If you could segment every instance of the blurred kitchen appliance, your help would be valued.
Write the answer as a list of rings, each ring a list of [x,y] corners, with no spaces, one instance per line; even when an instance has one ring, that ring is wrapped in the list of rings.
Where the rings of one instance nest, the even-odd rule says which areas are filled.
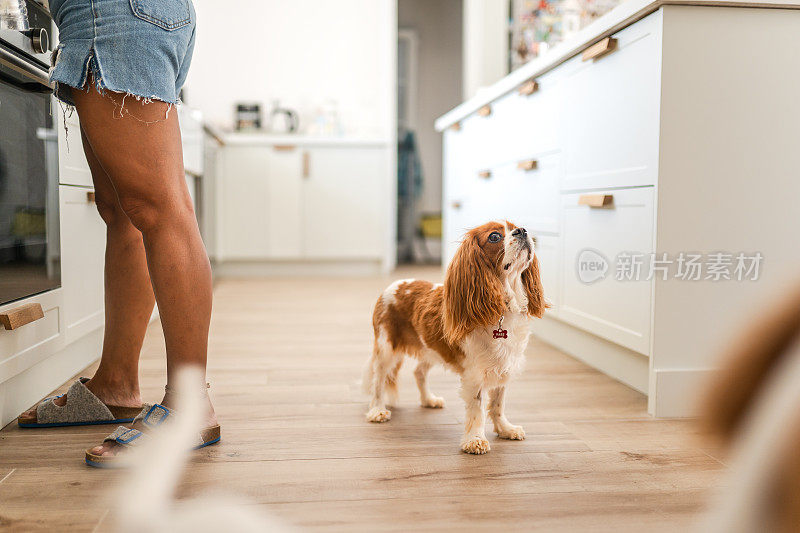
[[[0,0],[3,14],[27,12],[27,30],[11,29],[10,23],[0,30],[0,304],[6,303],[60,287],[60,245],[58,199],[58,142],[53,120],[53,99],[48,78],[49,54],[49,34],[52,24],[49,12],[38,3],[28,0],[17,10],[8,9],[8,0]]]
[[[261,106],[257,103],[240,103],[236,105],[236,131],[251,131],[260,130],[262,126],[261,121]]]
[[[294,133],[298,130],[299,124],[298,114],[294,111],[287,108],[281,107],[280,103],[276,100],[273,105],[273,108],[270,114],[270,132],[278,134],[287,134]]]
[[[29,30],[27,7],[25,0],[0,0],[0,29],[7,30],[13,30],[22,31]]]

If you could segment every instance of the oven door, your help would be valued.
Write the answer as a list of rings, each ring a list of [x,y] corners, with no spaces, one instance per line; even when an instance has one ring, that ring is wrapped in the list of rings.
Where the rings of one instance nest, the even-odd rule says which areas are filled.
[[[60,287],[59,217],[58,212],[58,144],[53,118],[53,99],[47,80],[47,72],[0,42],[0,305]]]

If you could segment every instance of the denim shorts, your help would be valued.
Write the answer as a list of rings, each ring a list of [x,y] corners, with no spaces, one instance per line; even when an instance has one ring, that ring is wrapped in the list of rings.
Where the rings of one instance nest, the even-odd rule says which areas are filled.
[[[90,73],[100,93],[105,90],[126,94],[145,101],[158,100],[172,104],[179,104],[179,94],[187,75],[194,47],[196,16],[192,0],[50,0],[51,13],[59,30],[59,44],[52,56],[50,79],[55,85],[55,95],[66,104],[74,105],[72,90],[85,88]]]

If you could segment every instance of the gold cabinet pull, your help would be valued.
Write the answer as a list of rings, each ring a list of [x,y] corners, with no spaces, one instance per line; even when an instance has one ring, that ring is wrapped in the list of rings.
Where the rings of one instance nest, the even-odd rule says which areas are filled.
[[[534,159],[519,161],[517,165],[517,169],[524,171],[530,171],[538,169],[538,161]]]
[[[96,195],[95,191],[88,191],[86,195],[87,201],[87,203],[96,203]]]
[[[41,305],[37,303],[35,304],[28,304],[20,306],[0,314],[0,323],[4,326],[5,330],[13,330],[40,319],[44,318],[43,310]]]
[[[583,194],[579,196],[578,205],[584,205],[595,208],[607,207],[613,204],[613,195],[607,194],[606,195],[600,194]]]
[[[293,145],[274,145],[273,148],[274,151],[282,152],[286,152],[295,150],[297,146]]]
[[[485,105],[478,110],[478,115],[482,117],[487,117],[491,115],[492,113],[492,109],[490,105]]]
[[[461,129],[461,124],[460,122],[456,122],[450,126],[450,130],[455,131],[460,131]]]
[[[492,174],[490,170],[484,170],[478,172],[478,177],[479,177],[483,179],[487,179],[491,178]]]
[[[583,51],[582,58],[583,61],[587,61],[591,59],[596,59],[614,51],[617,47],[617,39],[612,37],[606,37]]]
[[[532,78],[520,86],[518,90],[519,95],[524,96],[530,96],[538,90],[539,86],[538,82]]]
[[[304,150],[302,158],[302,175],[304,179],[308,179],[310,176],[310,153]]]
[[[451,207],[454,209],[461,209],[462,205],[463,204],[459,201],[455,201],[451,202]]]

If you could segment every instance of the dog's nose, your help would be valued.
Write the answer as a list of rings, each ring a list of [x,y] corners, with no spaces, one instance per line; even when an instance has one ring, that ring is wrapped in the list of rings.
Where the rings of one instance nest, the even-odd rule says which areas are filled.
[[[512,236],[519,238],[523,238],[527,237],[527,232],[525,228],[517,228],[512,231]]]

